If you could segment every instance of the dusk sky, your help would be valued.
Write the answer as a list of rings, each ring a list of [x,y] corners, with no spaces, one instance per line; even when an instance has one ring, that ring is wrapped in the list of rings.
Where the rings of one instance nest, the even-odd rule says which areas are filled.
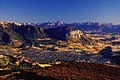
[[[90,20],[90,21],[97,22],[105,22],[120,23],[120,0],[0,0],[0,21],[7,21],[24,22],[40,22],[55,21],[59,21],[57,20],[68,22],[86,22]]]

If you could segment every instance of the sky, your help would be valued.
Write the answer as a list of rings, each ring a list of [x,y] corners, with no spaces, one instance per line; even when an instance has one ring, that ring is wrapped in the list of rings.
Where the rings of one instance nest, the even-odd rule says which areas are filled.
[[[71,22],[85,22],[89,21],[98,22],[105,22],[117,24],[120,24],[120,0],[0,0],[0,21],[5,21],[22,22],[45,22],[50,21],[54,22],[60,20],[58,21]]]

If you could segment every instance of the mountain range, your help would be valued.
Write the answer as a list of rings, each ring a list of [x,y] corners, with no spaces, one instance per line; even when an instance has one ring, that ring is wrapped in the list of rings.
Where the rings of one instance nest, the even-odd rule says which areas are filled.
[[[18,41],[20,45],[21,44],[23,43],[25,44],[29,44],[31,47],[33,44],[37,46],[38,42],[37,41],[38,38],[53,38],[59,40],[65,40],[66,42],[67,38],[68,40],[67,35],[71,36],[69,33],[72,31],[78,30],[74,27],[68,26],[63,26],[65,27],[61,26],[56,28],[46,28],[37,26],[29,25],[23,25],[19,26],[12,23],[8,23],[5,27],[5,25],[1,25],[0,28],[0,32],[1,44],[3,41],[5,45],[6,44],[10,43],[14,45],[17,43],[14,43]],[[85,37],[81,36],[85,34],[80,34],[82,35],[78,35],[84,38]]]
[[[32,47],[34,45],[36,47],[42,47],[39,45],[44,44],[44,45],[49,44],[49,45],[53,44],[53,46],[56,46],[56,43],[63,44],[61,45],[68,46],[68,48],[81,48],[87,50],[90,48],[91,52],[94,47],[94,51],[96,51],[97,50],[95,46],[99,47],[98,46],[94,40],[87,36],[86,35],[87,32],[91,31],[91,33],[120,33],[120,25],[114,25],[109,23],[103,24],[90,22],[84,23],[68,23],[57,21],[59,22],[54,23],[52,22],[37,24],[39,23],[25,23],[27,24],[12,22],[1,22],[0,25],[0,44],[3,45],[11,45],[11,46],[23,48],[23,47],[30,46]],[[43,40],[41,39],[46,39],[44,38],[50,38],[50,40]],[[59,41],[62,40],[62,42]],[[58,47],[60,47],[59,45]],[[91,48],[92,46],[92,50]]]
[[[120,33],[120,25],[119,24],[115,25],[111,23],[106,23],[94,22],[88,21],[90,22],[80,23],[75,22],[73,23],[68,23],[57,21],[59,22],[47,22],[39,24],[37,24],[35,25],[41,26],[45,28],[56,28],[62,26],[73,26],[78,29],[85,31],[101,32],[102,34],[103,32],[110,33]]]

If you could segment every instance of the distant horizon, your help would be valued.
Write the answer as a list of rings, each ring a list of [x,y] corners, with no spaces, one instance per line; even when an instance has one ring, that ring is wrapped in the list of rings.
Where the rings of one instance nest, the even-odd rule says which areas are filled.
[[[0,22],[11,22],[15,23],[13,22],[20,23],[51,23],[51,22],[55,23],[59,21],[61,22],[68,23],[85,23],[89,22],[94,23],[108,23],[109,24],[110,23],[116,25],[120,25],[120,23],[116,24],[115,24],[111,22],[102,22],[92,21],[88,20],[90,21],[78,22],[77,21],[75,22],[76,21],[71,22],[67,22],[58,20],[54,21],[45,21],[33,22],[29,22],[25,21],[27,22],[24,22],[20,21],[22,22],[16,21],[1,21],[0,19]]]
[[[80,23],[85,22],[91,21],[93,22],[110,23],[116,24],[120,24],[120,4],[119,6],[120,0],[18,0],[0,0],[0,21],[5,21],[20,22],[24,22],[22,23],[29,22],[46,22],[50,21],[51,22],[55,22],[58,20],[69,23],[76,22]]]

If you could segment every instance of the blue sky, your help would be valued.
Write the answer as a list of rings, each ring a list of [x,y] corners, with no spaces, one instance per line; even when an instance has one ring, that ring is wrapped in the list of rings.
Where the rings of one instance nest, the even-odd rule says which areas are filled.
[[[58,20],[68,22],[85,22],[91,20],[89,21],[100,22],[105,22],[120,23],[120,0],[0,0],[0,21],[8,21],[25,22],[39,22],[56,21]]]

